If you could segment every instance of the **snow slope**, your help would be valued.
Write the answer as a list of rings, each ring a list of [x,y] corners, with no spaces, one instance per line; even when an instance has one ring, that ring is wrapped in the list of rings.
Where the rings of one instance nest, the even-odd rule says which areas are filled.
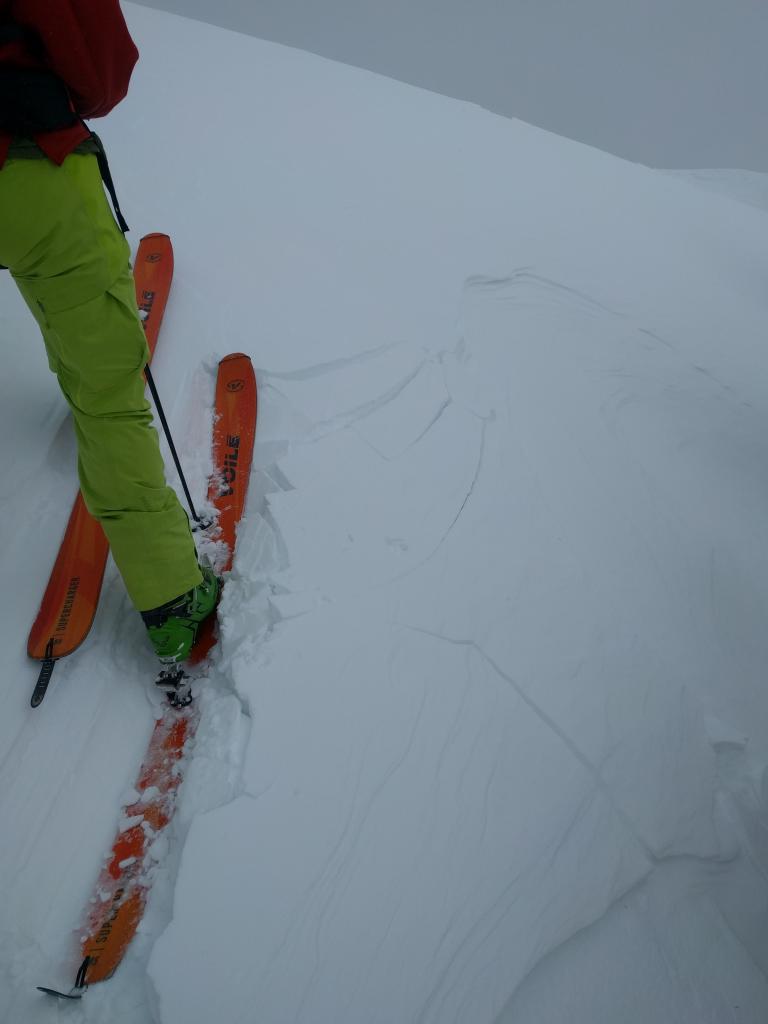
[[[76,929],[152,727],[152,659],[113,568],[89,643],[59,668],[42,709],[27,708],[34,675],[23,647],[74,492],[74,441],[32,324],[7,278],[1,279],[0,330],[14,359],[0,385],[1,508],[9,528],[1,563],[15,595],[0,624],[8,698],[0,724],[0,1019],[4,1022],[403,1024],[578,1022],[763,1022],[768,1008],[768,851],[767,532],[766,213],[479,109],[278,46],[131,5],[127,14],[143,55],[131,96],[102,129],[135,241],[149,230],[168,230],[176,247],[176,278],[154,369],[197,494],[203,493],[215,358],[235,349],[252,354],[261,388],[251,500],[223,605],[223,639],[201,700],[203,718],[145,923],[118,974],[77,1005],[56,1009],[33,985],[71,981]]]
[[[768,210],[768,174],[761,172],[720,169],[708,169],[693,171],[669,171],[665,172],[682,180],[686,180],[712,192],[730,197],[764,210]]]

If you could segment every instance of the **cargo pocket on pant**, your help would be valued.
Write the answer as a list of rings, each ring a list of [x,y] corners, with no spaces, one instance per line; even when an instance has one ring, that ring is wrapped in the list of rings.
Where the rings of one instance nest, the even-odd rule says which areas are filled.
[[[109,405],[109,393],[127,390],[134,391],[148,358],[148,347],[133,297],[130,303],[126,297],[126,289],[122,280],[104,294],[80,306],[49,315],[50,328],[55,338],[50,347],[55,346],[59,360],[58,373],[62,386],[74,403],[84,411],[97,414],[104,401]],[[139,390],[143,393],[143,381]]]

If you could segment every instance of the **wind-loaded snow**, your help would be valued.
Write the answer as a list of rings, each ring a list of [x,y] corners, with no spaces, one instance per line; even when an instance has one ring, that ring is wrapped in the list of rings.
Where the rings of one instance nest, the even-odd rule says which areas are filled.
[[[222,638],[200,696],[202,718],[142,929],[115,977],[59,1011],[33,985],[72,983],[79,923],[153,727],[152,656],[113,567],[89,643],[60,666],[41,710],[27,707],[34,676],[23,648],[76,487],[72,433],[32,322],[8,279],[1,280],[0,325],[8,356],[0,409],[7,602],[1,624],[7,701],[0,722],[0,1020],[184,1024],[482,1024],[762,1022],[767,1014],[768,819],[768,382],[766,348],[768,225],[764,211],[469,106],[289,49],[128,4],[127,13],[142,54],[130,97],[102,128],[133,238],[162,229],[174,238],[177,272],[154,368],[196,496],[204,494],[215,360],[230,351],[247,351],[257,368],[260,407],[249,505],[222,605]]]

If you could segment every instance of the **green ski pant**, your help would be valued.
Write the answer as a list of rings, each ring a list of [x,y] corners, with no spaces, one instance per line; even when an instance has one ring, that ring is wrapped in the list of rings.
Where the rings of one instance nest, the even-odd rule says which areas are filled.
[[[95,155],[71,154],[60,167],[45,159],[9,159],[0,171],[0,264],[6,265],[42,331],[51,368],[72,411],[77,439],[80,487],[88,510],[102,525],[131,599],[139,610],[149,610],[173,599],[202,581],[188,520],[173,490],[166,485],[163,462],[141,373],[149,355],[137,309],[128,244],[118,227],[105,196]]]

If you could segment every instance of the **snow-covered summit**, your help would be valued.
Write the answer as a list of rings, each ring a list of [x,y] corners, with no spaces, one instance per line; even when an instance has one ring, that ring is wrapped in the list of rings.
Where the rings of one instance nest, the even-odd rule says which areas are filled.
[[[223,638],[202,704],[203,719],[143,930],[114,980],[90,991],[72,1020],[175,1024],[450,1024],[764,1022],[767,1005],[765,767],[768,762],[768,538],[765,212],[472,107],[296,51],[131,5],[127,11],[142,54],[132,94],[102,129],[133,236],[160,229],[174,237],[177,273],[154,369],[193,481],[203,491],[214,357],[236,349],[253,356],[261,391],[252,496],[223,606]],[[114,571],[89,644],[63,666],[42,710],[30,713],[24,644],[75,487],[72,437],[33,326],[9,280],[1,280],[0,328],[13,356],[0,388],[6,578],[19,580],[17,599],[0,624],[6,660],[6,711],[0,718],[0,952],[0,1020],[48,1021],[53,1008],[33,994],[33,984],[65,978],[69,945],[151,728],[151,656]]]

